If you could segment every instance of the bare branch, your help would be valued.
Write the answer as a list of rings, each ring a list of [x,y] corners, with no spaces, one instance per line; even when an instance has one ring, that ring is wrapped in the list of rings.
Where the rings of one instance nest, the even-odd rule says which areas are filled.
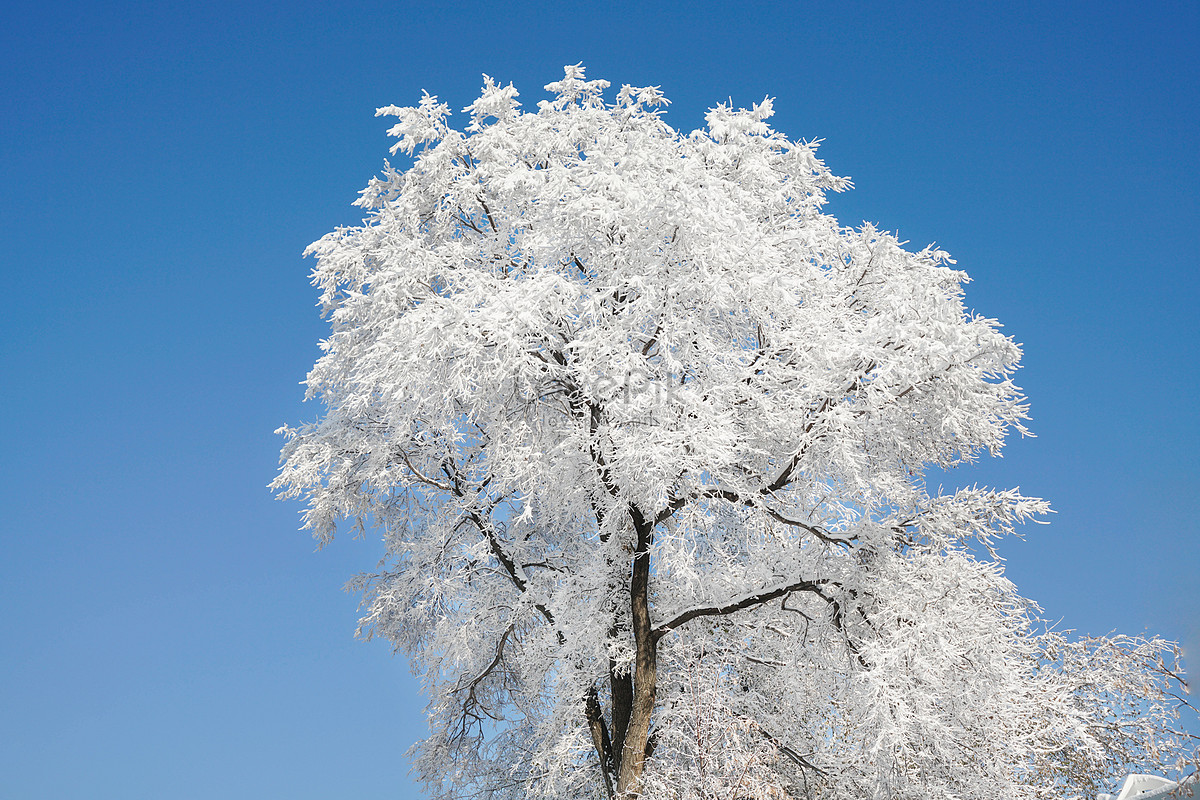
[[[464,738],[472,726],[471,719],[478,723],[482,721],[481,713],[491,719],[496,720],[500,718],[489,709],[481,705],[477,695],[477,688],[493,673],[503,660],[504,647],[515,626],[510,624],[502,635],[497,645],[495,656],[489,665],[473,679],[454,688],[451,692],[455,695],[465,690],[467,694],[462,702],[461,721],[457,738]]]
[[[778,739],[760,727],[758,729],[763,737],[777,748],[780,753],[801,767],[812,771],[824,777],[828,776],[828,772],[814,765],[803,756],[798,753],[792,748],[784,744]]]
[[[787,525],[800,528],[817,538],[829,544],[848,544],[856,540],[856,536],[838,536],[827,531],[820,527],[787,517],[775,510],[762,504],[758,498],[767,492],[761,491],[755,496],[747,498],[736,492],[718,487],[709,487],[673,501],[655,518],[655,525],[663,523],[689,502],[704,499],[722,499],[734,504],[761,510],[776,520]]]
[[[420,482],[438,489],[442,491],[454,493],[455,490],[453,486],[438,481],[423,474],[411,461],[408,454],[403,450],[399,450],[400,456],[409,470],[416,479]]]
[[[708,616],[723,616],[760,605],[795,592],[806,592],[815,594],[830,603],[836,602],[824,592],[824,587],[838,584],[828,580],[798,581],[773,587],[721,603],[709,604],[694,607],[679,614],[673,619],[654,628],[653,636],[658,639],[691,620]]]
[[[585,716],[587,720],[603,777],[607,795],[610,799],[614,797],[614,791],[611,774],[616,767],[612,744],[607,726],[604,721],[597,690],[594,684],[589,689],[585,702]]]
[[[484,211],[493,232],[494,233],[498,232],[498,227],[488,206],[482,195],[480,195],[479,200],[480,204]]]

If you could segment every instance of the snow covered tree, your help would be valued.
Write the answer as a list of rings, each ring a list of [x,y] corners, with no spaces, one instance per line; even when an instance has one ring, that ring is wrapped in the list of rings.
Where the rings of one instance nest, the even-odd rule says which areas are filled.
[[[978,488],[931,494],[923,475],[999,451],[1009,431],[1025,432],[1025,401],[1012,380],[1021,352],[993,320],[966,312],[961,295],[967,276],[933,245],[915,253],[871,224],[851,230],[823,212],[827,192],[851,187],[816,158],[816,143],[793,142],[767,125],[773,103],[711,109],[704,129],[682,135],[663,121],[666,100],[656,87],[623,87],[612,100],[575,65],[533,112],[522,112],[515,89],[487,79],[463,132],[448,126],[449,108],[426,94],[415,108],[382,107],[409,167],[387,166],[358,199],[368,219],[313,243],[314,281],[333,329],[306,387],[326,408],[319,422],[289,429],[276,491],[308,501],[305,524],[324,542],[341,519],[382,530],[389,556],[378,573],[358,579],[366,610],[361,632],[384,637],[409,657],[427,692],[431,736],[413,749],[414,768],[435,798],[1017,798],[1078,796],[1146,759],[1159,763],[1182,752],[1183,738],[1170,730],[1170,646],[1158,640],[1075,640],[1049,631],[985,552],[1016,524],[1049,511],[1042,499]]]

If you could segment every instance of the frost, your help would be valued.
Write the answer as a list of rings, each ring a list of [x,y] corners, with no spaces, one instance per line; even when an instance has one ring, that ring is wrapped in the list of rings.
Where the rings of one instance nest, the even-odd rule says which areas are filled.
[[[380,635],[409,656],[425,687],[431,735],[413,750],[415,768],[433,797],[854,798],[1042,798],[1087,795],[1117,775],[1163,764],[1184,751],[1171,726],[1172,649],[1157,639],[1076,640],[1048,630],[995,563],[972,555],[1050,507],[1015,490],[968,489],[930,495],[923,474],[1000,451],[1009,432],[1026,433],[1027,405],[1013,379],[1022,352],[995,321],[968,313],[962,299],[967,276],[935,245],[916,252],[871,224],[849,229],[823,212],[827,192],[850,188],[816,156],[817,143],[792,142],[769,126],[774,101],[711,109],[704,129],[684,134],[666,124],[659,88],[622,86],[611,105],[579,64],[547,88],[555,97],[523,113],[515,89],[486,77],[463,133],[448,127],[449,107],[426,93],[416,108],[383,107],[409,169],[386,168],[361,194],[364,225],[333,231],[307,249],[331,334],[305,384],[326,410],[315,424],[287,429],[277,492],[306,500],[305,525],[326,542],[342,520],[382,530],[389,560],[353,585],[364,593],[363,635]]]

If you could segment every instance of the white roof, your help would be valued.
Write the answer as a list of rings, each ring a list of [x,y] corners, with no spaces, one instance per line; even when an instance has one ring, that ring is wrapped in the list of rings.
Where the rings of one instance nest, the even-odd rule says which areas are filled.
[[[1177,782],[1155,775],[1132,774],[1127,777],[1119,794],[1115,796],[1104,794],[1098,795],[1098,800],[1153,800],[1166,797],[1181,784]],[[1187,784],[1195,783],[1196,775],[1185,778],[1183,782]]]

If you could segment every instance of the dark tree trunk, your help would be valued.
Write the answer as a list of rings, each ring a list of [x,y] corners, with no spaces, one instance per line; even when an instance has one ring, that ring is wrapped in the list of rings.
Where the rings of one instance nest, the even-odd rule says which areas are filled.
[[[631,800],[639,795],[646,757],[651,723],[656,700],[657,666],[657,640],[652,631],[649,604],[650,550],[653,538],[653,523],[645,518],[636,507],[631,507],[630,512],[637,538],[630,583],[630,596],[632,623],[636,652],[632,681],[632,697],[629,717],[620,753],[616,792],[619,800]]]

